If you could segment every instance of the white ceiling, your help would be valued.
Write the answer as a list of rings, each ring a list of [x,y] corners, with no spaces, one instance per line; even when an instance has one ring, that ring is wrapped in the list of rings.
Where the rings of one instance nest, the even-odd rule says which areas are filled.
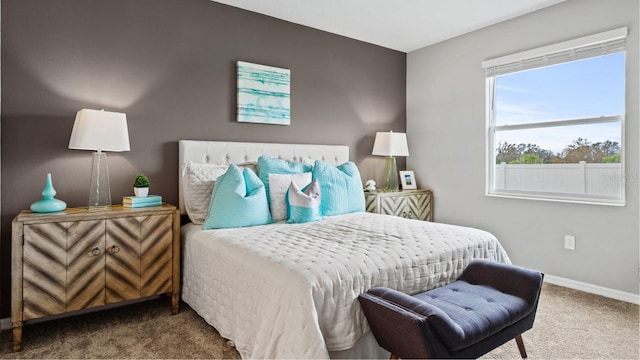
[[[303,25],[404,52],[408,52],[549,6],[559,3],[565,0],[213,0],[215,1]]]

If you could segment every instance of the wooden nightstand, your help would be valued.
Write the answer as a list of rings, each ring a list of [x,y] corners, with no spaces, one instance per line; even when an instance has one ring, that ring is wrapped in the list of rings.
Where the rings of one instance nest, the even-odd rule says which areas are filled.
[[[161,206],[131,209],[116,205],[104,210],[89,210],[85,208],[70,208],[56,213],[34,213],[24,210],[12,221],[12,305],[13,351],[21,351],[22,324],[31,320],[168,293],[172,294],[172,313],[177,314],[179,310],[180,270],[180,214],[174,205],[165,204]]]
[[[432,221],[433,207],[432,194],[432,190],[404,190],[400,191],[387,192],[377,191],[371,191],[365,192],[366,207],[366,211],[376,213],[386,214],[421,220]]]

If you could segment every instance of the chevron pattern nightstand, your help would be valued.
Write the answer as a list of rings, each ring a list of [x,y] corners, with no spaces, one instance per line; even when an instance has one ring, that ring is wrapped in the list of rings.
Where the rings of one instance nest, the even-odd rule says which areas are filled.
[[[116,206],[103,210],[89,210],[85,208],[70,208],[56,213],[34,213],[24,210],[12,222],[12,305],[13,351],[20,351],[23,321],[35,319],[167,293],[172,295],[172,313],[178,313],[180,282],[180,224],[179,213],[174,205],[163,204],[162,206],[135,209]]]

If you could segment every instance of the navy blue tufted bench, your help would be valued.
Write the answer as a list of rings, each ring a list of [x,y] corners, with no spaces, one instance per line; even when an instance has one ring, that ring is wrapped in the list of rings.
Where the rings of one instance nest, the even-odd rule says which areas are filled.
[[[359,301],[377,342],[384,348],[392,353],[392,358],[477,358],[515,338],[522,357],[527,357],[521,335],[533,326],[543,279],[543,273],[516,266],[474,259],[466,268],[460,278],[453,283],[412,296],[387,288],[373,288],[359,296]]]

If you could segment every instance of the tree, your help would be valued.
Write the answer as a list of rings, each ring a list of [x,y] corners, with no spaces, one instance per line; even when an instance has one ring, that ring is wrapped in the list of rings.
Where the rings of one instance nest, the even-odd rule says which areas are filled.
[[[508,163],[517,160],[520,156],[520,152],[519,154],[518,147],[514,144],[509,144],[506,142],[501,142],[497,150],[496,163],[499,164],[503,162]]]
[[[591,144],[587,139],[579,138],[575,140],[562,151],[561,156],[565,163],[577,163],[581,161],[593,162],[593,154]]]
[[[609,140],[606,140],[606,141],[602,143],[598,142],[599,143],[595,143],[591,146],[596,150],[601,151],[604,155],[605,156],[609,156],[614,155],[620,153],[620,146],[617,142],[613,142]]]
[[[591,146],[593,150],[594,157],[593,162],[605,162],[604,159],[615,155],[620,153],[620,147],[617,142],[613,142],[609,140],[602,143],[600,142],[592,144]]]
[[[496,163],[502,163],[500,162],[511,163],[547,163],[554,155],[553,151],[542,149],[536,144],[510,144],[506,142],[501,142],[497,150]],[[527,155],[526,159],[523,158],[524,155]],[[530,162],[522,162],[524,161],[532,161]]]
[[[620,146],[618,142],[607,140],[603,142],[591,143],[585,138],[578,138],[568,145],[560,153],[554,154],[551,150],[542,149],[536,144],[510,144],[506,142],[501,142],[497,148],[496,163],[520,164],[561,163],[576,163],[583,161],[590,163],[617,162],[621,162],[620,151]]]
[[[563,162],[568,163],[576,163],[580,161],[585,161],[589,163],[603,163],[605,157],[609,157],[620,153],[620,147],[618,143],[609,140],[592,144],[587,139],[579,138],[575,140],[563,150],[562,155]]]
[[[553,151],[542,149],[536,144],[528,144],[523,147],[522,154],[534,155],[542,161],[538,163],[547,163],[554,155]]]
[[[620,163],[621,161],[621,154],[619,153],[617,153],[612,155],[603,157],[602,162],[605,163]]]
[[[509,163],[510,164],[542,164],[543,160],[539,155],[531,153],[526,153],[521,155],[519,159],[516,160]]]

